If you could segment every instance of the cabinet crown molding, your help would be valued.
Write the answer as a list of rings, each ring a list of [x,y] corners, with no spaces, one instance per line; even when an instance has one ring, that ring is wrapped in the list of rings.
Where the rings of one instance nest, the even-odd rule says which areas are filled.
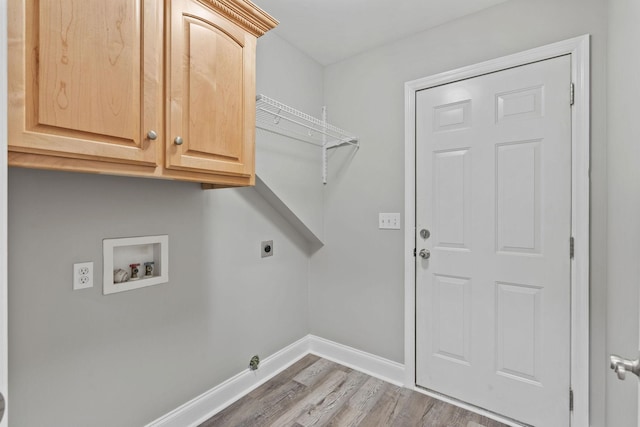
[[[278,21],[251,2],[247,0],[197,0],[202,3],[216,10],[258,38],[263,35],[268,31],[274,28],[278,25]]]

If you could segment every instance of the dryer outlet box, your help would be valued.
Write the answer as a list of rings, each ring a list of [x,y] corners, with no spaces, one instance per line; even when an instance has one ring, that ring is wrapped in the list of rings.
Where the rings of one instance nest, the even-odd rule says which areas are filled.
[[[268,240],[270,241],[262,241],[261,244],[261,258],[273,256],[274,249],[273,246],[273,240]]]

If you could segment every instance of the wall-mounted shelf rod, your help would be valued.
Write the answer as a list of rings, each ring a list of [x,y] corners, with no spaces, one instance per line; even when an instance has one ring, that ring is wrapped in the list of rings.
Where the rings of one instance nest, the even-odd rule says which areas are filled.
[[[326,122],[326,110],[323,106],[323,119],[321,120],[300,111],[263,95],[256,95],[256,127],[262,129],[292,138],[322,148],[323,176],[323,183],[327,183],[328,150],[348,145],[359,149],[359,142],[358,138],[343,130]]]

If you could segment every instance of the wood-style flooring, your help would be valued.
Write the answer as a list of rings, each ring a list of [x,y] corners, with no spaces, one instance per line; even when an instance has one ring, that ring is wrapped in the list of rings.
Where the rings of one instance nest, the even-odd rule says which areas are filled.
[[[277,426],[308,427],[333,426],[388,427],[392,426],[413,427],[423,426],[434,427],[508,427],[503,424],[419,393],[399,387],[319,357],[308,355],[275,377],[203,423],[199,427],[230,427]]]

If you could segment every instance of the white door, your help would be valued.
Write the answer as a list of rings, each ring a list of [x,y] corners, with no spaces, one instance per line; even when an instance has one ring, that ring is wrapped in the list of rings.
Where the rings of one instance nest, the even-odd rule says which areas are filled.
[[[0,41],[0,427],[6,427],[8,423],[4,399],[7,395],[8,379],[7,373],[8,369],[7,345],[7,162],[6,158],[7,152],[7,58],[6,54],[7,46],[7,15],[7,2],[3,1],[0,4]]]
[[[570,272],[571,168],[570,56],[563,56],[420,91],[416,95],[416,285],[416,385],[529,425],[562,427],[570,425]]]

